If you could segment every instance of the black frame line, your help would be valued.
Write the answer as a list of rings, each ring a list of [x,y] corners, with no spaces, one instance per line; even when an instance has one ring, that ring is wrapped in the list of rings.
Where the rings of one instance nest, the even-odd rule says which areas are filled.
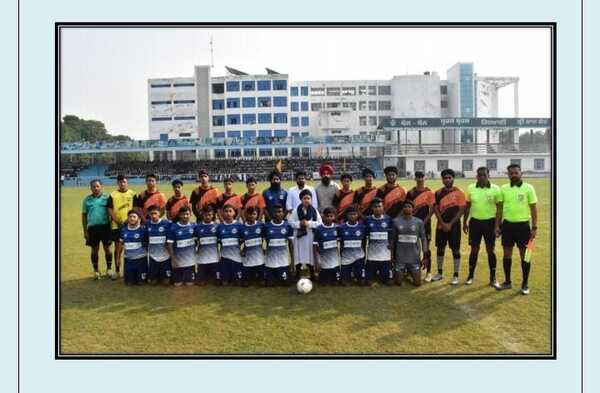
[[[262,22],[250,23],[225,22],[219,23],[179,22],[175,23],[157,22],[55,22],[55,29],[55,188],[55,259],[55,360],[190,360],[261,359],[312,360],[342,360],[346,359],[373,360],[389,359],[394,360],[477,360],[483,359],[496,360],[557,360],[557,314],[556,233],[557,197],[556,193],[557,167],[556,135],[557,134],[556,89],[557,77],[556,68],[557,22],[502,22],[478,23],[468,22],[436,23],[432,22],[416,23],[391,22],[375,23],[358,22],[354,23],[327,22],[311,23],[266,23]],[[552,129],[551,148],[552,152],[551,199],[552,208],[551,227],[551,309],[551,353],[534,354],[455,354],[451,353],[430,355],[414,354],[362,354],[358,353],[342,354],[242,354],[114,354],[63,354],[60,350],[60,279],[61,275],[60,240],[60,139],[60,105],[61,101],[60,86],[60,33],[62,28],[136,28],[145,27],[162,28],[166,27],[189,28],[259,28],[264,27],[283,28],[306,27],[331,28],[430,28],[464,27],[501,28],[551,28],[551,107]],[[583,272],[582,270],[581,293],[582,309],[581,320],[582,326],[581,349],[582,353],[581,366],[582,380],[581,385],[583,393]],[[583,37],[583,11],[582,13],[582,39]],[[583,132],[583,116],[580,124]],[[583,70],[583,50],[582,52],[582,72]],[[583,153],[583,137],[581,148]],[[583,87],[583,72],[581,81]],[[583,248],[583,235],[581,240]]]

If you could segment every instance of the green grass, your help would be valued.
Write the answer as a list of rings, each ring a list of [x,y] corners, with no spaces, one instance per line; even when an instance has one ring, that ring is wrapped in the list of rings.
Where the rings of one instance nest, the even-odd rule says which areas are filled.
[[[531,295],[520,296],[517,290],[521,275],[516,253],[513,262],[514,290],[499,292],[487,287],[488,269],[484,246],[480,252],[475,284],[450,287],[448,280],[424,285],[417,289],[409,285],[401,287],[318,287],[306,296],[297,295],[292,288],[239,288],[195,287],[183,288],[142,286],[126,287],[122,281],[92,280],[89,253],[81,234],[81,200],[89,191],[87,187],[68,187],[61,190],[60,354],[264,354],[551,354],[551,272],[550,179],[531,179],[538,194],[539,227],[530,280]],[[462,249],[461,280],[465,278],[467,271],[468,246],[463,235]],[[503,278],[501,263],[502,252],[498,241],[496,246],[499,279]],[[445,271],[452,271],[451,253],[446,251]],[[439,188],[440,180],[430,181],[429,188]],[[457,186],[465,187],[469,180],[457,180]],[[169,185],[161,184],[161,189],[169,194]],[[185,191],[189,195],[194,185],[188,184]],[[404,186],[413,186],[411,181],[401,181]],[[105,268],[102,252],[99,265]],[[499,185],[506,179],[496,179]],[[259,184],[259,191],[267,185]]]

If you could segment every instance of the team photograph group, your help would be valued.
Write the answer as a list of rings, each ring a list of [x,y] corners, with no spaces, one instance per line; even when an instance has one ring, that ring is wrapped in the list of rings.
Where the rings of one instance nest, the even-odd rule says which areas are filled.
[[[89,183],[91,193],[82,201],[82,228],[86,246],[90,246],[94,280],[102,278],[99,261],[100,243],[103,248],[106,265],[106,277],[116,280],[122,277],[125,284],[172,285],[176,287],[199,285],[269,286],[292,285],[305,276],[318,285],[364,286],[412,284],[416,286],[445,279],[444,254],[449,247],[452,258],[450,285],[473,284],[482,239],[487,256],[490,288],[500,291],[512,288],[512,264],[514,248],[521,267],[520,294],[529,295],[530,251],[537,228],[537,199],[534,187],[523,180],[520,165],[511,163],[507,168],[508,181],[503,184],[492,184],[487,167],[477,167],[475,181],[463,190],[454,185],[455,172],[451,169],[441,171],[442,186],[433,192],[433,181],[421,172],[414,172],[415,186],[408,191],[398,183],[398,169],[392,165],[384,168],[385,184],[374,187],[375,173],[367,167],[362,170],[363,186],[352,190],[352,175],[345,173],[339,175],[339,185],[333,180],[335,168],[326,163],[319,168],[320,181],[314,188],[307,184],[308,174],[300,170],[294,173],[295,186],[286,191],[281,185],[282,173],[278,167],[268,175],[269,187],[260,193],[255,177],[245,179],[247,192],[239,196],[233,191],[234,179],[225,178],[223,193],[210,184],[210,175],[205,169],[198,172],[198,185],[188,197],[183,191],[183,182],[178,179],[172,180],[172,195],[168,197],[158,189],[157,175],[146,174],[146,189],[138,194],[130,189],[127,176],[117,176],[117,189],[107,192],[98,178]],[[469,240],[468,277],[459,278],[463,236]],[[498,280],[495,246],[497,239],[502,243],[502,280]],[[436,221],[433,232],[432,219],[435,215]]]

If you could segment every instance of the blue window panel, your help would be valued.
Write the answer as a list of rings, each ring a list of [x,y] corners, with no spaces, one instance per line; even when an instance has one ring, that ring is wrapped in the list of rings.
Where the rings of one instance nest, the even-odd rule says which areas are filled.
[[[194,104],[195,102],[195,100],[176,100],[175,99],[174,104]]]
[[[301,87],[301,95],[303,96],[307,96],[309,95],[309,91],[308,86],[305,86]]]
[[[242,107],[245,108],[251,108],[256,107],[256,98],[254,97],[246,97],[242,98]]]
[[[276,107],[287,107],[287,97],[283,96],[275,96],[277,97],[273,97],[273,106]]]
[[[291,117],[291,126],[294,127],[298,127],[299,125],[299,117]]]
[[[302,117],[301,120],[301,125],[304,126],[308,126],[309,124],[309,117]]]
[[[287,90],[287,80],[273,80],[273,90]]]
[[[241,131],[228,131],[227,133],[227,137],[230,138],[240,138],[241,136]]]
[[[287,137],[288,133],[288,131],[286,130],[274,130],[274,137],[278,137],[283,138]]]
[[[224,158],[226,154],[226,150],[222,149],[215,149],[214,153],[216,158]]]
[[[299,132],[291,132],[291,136],[294,137],[298,137],[300,135]]]
[[[225,106],[225,104],[224,100],[220,100],[213,100],[212,103],[212,109],[215,110],[223,110]]]
[[[301,102],[301,111],[308,111],[309,109],[309,103],[305,101],[303,102]]]
[[[214,138],[225,138],[225,132],[214,132],[213,135]]]
[[[273,116],[273,122],[279,124],[287,123],[287,114],[285,113],[275,113]]]
[[[298,96],[298,87],[292,87],[291,86],[290,91],[291,96]]]
[[[299,110],[298,102],[291,102],[291,111],[296,112]]]
[[[271,130],[259,130],[259,132],[258,136],[261,137],[271,137]]]
[[[243,124],[256,124],[256,114],[252,113],[248,114],[243,114],[242,116],[242,120]]]
[[[302,132],[301,136],[303,137],[307,137],[309,136],[309,132]]]
[[[223,126],[225,123],[225,117],[223,116],[213,116],[213,126]]]
[[[268,124],[272,123],[272,114],[270,113],[259,113],[258,116],[258,123],[261,124]]]
[[[240,99],[238,98],[228,98],[227,101],[227,108],[239,108],[240,106]]]
[[[271,81],[269,80],[261,80],[257,81],[257,90],[260,91],[270,91],[271,89]]]
[[[226,91],[240,91],[240,83],[237,81],[228,81],[230,82],[226,82]]]
[[[271,107],[271,97],[258,97],[257,99],[257,103],[259,108],[264,107]]]
[[[195,116],[177,116],[173,118],[175,119],[173,120],[195,120]]]
[[[240,124],[240,115],[238,114],[234,114],[230,115],[227,115],[227,124],[230,125],[236,125]]]
[[[244,130],[243,133],[243,138],[249,138],[247,139],[256,138],[256,131],[254,130]]]
[[[242,81],[242,91],[254,91],[255,89],[255,81],[251,80],[253,81]]]
[[[154,117],[153,116],[152,121],[169,121],[173,119],[170,117]]]

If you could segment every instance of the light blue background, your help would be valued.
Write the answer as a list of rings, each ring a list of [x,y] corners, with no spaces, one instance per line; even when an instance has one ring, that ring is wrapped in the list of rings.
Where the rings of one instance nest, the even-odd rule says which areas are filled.
[[[227,390],[295,391],[332,389],[348,392],[381,389],[428,391],[506,392],[505,382],[510,381],[510,391],[574,392],[580,388],[580,266],[578,262],[580,234],[578,209],[580,184],[580,152],[579,116],[580,112],[580,10],[577,2],[561,2],[506,0],[492,2],[431,0],[423,3],[390,1],[332,2],[305,0],[287,5],[283,2],[244,2],[240,0],[213,3],[213,9],[194,1],[155,1],[133,2],[106,0],[98,2],[52,1],[22,1],[21,6],[21,114],[22,165],[21,256],[21,385],[24,392],[56,391],[67,392],[145,391],[154,392],[197,386],[204,391]],[[372,22],[411,21],[498,21],[558,21],[558,147],[558,186],[559,196],[557,236],[558,240],[558,361],[552,361],[160,361],[54,361],[54,350],[54,218],[54,54],[54,21],[190,21],[222,22],[289,21],[368,21]],[[15,325],[6,321],[2,326],[3,366],[0,370],[2,391],[14,391],[15,374]],[[4,110],[8,110],[4,126],[11,130],[15,95],[0,94]],[[15,64],[5,60],[2,65],[6,86],[12,86]],[[2,299],[14,299],[15,283],[10,279],[0,287]],[[5,168],[14,168],[15,151],[9,148],[0,155]],[[13,278],[16,273],[10,253],[4,261],[3,272]],[[16,30],[15,24],[5,23],[0,27],[5,38]],[[6,301],[3,315],[16,315],[14,302]],[[15,12],[10,3],[2,14],[10,21]],[[5,54],[15,52],[14,42],[10,40],[3,47]],[[7,222],[13,222],[14,211],[8,209],[4,212]],[[588,267],[588,275],[599,276],[597,267]],[[33,244],[27,234],[34,231],[37,242]],[[588,386],[588,391],[599,391],[597,384]],[[6,240],[14,245],[13,233]],[[593,145],[589,136],[586,144]]]

